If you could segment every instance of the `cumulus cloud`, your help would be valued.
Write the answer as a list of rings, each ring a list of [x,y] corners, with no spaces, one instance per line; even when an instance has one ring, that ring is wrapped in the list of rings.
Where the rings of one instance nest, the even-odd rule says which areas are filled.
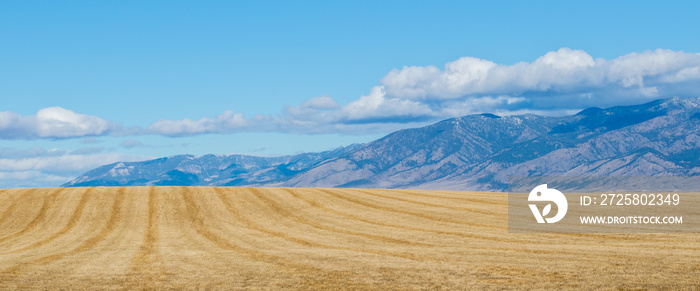
[[[641,53],[631,53],[611,60],[595,59],[584,51],[563,48],[556,51],[549,52],[530,63],[523,62],[511,65],[502,65],[486,60],[470,57],[464,57],[446,64],[442,70],[434,66],[418,67],[407,67],[392,70],[380,82],[389,98],[429,101],[441,101],[455,99],[467,99],[484,96],[498,96],[525,97],[528,102],[523,103],[534,110],[552,108],[611,105],[649,100],[654,98],[673,97],[669,93],[696,97],[700,92],[700,54],[658,49]],[[695,82],[690,86],[685,86],[685,92],[678,92],[673,88],[680,83]]]
[[[398,122],[403,122],[422,118],[434,115],[434,112],[425,104],[411,100],[399,98],[387,98],[385,91],[382,86],[374,86],[368,95],[362,96],[357,100],[351,102],[339,110],[337,122],[348,123]]]
[[[98,117],[77,113],[73,111],[59,107],[51,107],[39,110],[35,115],[25,116],[10,112],[0,112],[0,139],[22,139],[53,138],[55,139],[105,135],[118,127],[110,122]]]

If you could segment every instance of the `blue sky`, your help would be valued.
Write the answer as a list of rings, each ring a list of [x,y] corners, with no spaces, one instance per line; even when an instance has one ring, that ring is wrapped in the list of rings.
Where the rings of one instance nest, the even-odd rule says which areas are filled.
[[[571,113],[586,107],[632,104],[674,96],[687,97],[700,95],[700,40],[697,36],[699,3],[695,2],[594,1],[195,1],[2,1],[0,9],[0,187],[53,187],[101,164],[123,160],[130,161],[179,154],[235,153],[274,155],[324,150],[357,142],[367,142],[397,129],[419,126],[447,118],[482,112],[505,114],[534,113],[556,115]]]

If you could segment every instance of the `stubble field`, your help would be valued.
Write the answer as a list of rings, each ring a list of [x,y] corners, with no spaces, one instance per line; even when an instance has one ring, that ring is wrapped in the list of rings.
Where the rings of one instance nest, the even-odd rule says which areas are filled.
[[[0,190],[0,289],[235,289],[239,288],[300,289],[514,289],[530,288],[643,289],[700,289],[700,234],[512,234],[507,232],[507,196],[503,193],[393,190],[274,188],[149,187],[26,189]]]

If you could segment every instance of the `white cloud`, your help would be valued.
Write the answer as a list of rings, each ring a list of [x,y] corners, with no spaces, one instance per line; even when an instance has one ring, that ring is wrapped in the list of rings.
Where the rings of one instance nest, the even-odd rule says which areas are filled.
[[[98,117],[77,113],[73,111],[59,107],[51,107],[39,110],[35,115],[25,116],[10,112],[0,112],[0,139],[25,139],[48,138],[69,138],[104,135],[117,128],[117,126],[105,120]]]
[[[354,101],[341,108],[338,113],[339,122],[349,123],[360,122],[367,122],[375,120],[382,120],[382,122],[392,122],[392,120],[397,120],[412,119],[418,117],[430,116],[434,114],[432,110],[427,105],[411,100],[395,98],[387,98],[384,89],[380,86],[376,86],[370,90],[369,94]]]
[[[636,104],[659,98],[679,97],[692,97],[700,95],[700,54],[661,50],[633,53],[610,60],[596,59],[583,51],[564,48],[544,54],[531,63],[523,62],[510,65],[497,64],[491,61],[472,57],[464,57],[446,64],[442,70],[435,66],[412,66],[390,71],[368,94],[337,108],[322,111],[310,108],[308,100],[297,106],[287,106],[281,115],[265,120],[276,125],[268,127],[278,131],[308,133],[337,132],[345,133],[362,132],[368,133],[387,132],[396,128],[393,124],[402,123],[409,126],[441,119],[485,112],[493,112],[502,115],[529,113],[557,115],[569,114],[591,106],[606,107],[615,105]],[[261,130],[261,122],[249,130]],[[327,95],[326,100],[333,100]]]
[[[605,99],[613,101],[626,101],[634,98],[646,100],[650,98],[673,97],[665,95],[668,87],[680,82],[697,82],[684,93],[689,96],[700,95],[700,87],[697,83],[700,79],[700,54],[662,50],[648,51],[641,53],[633,53],[611,60],[595,59],[583,51],[563,48],[556,51],[549,52],[531,63],[523,62],[511,65],[499,65],[487,60],[470,57],[465,57],[446,64],[443,71],[434,66],[420,67],[405,67],[400,70],[394,69],[382,79],[381,83],[388,97],[415,100],[430,100],[463,99],[478,96],[494,95],[523,96],[534,101],[532,105],[534,109],[548,107],[545,103],[549,100],[553,100],[555,104],[567,104],[576,106],[589,105]],[[583,101],[578,98],[581,94],[590,94],[594,97]]]
[[[452,62],[445,64],[445,68],[442,72],[436,66],[420,67],[405,67],[400,70],[394,69],[382,79],[381,83],[389,96],[400,98],[415,99],[449,99],[460,98],[470,95],[488,95],[519,94],[527,90],[546,91],[558,86],[580,86],[587,83],[598,83],[601,78],[592,72],[598,62],[583,51],[564,48],[554,52],[549,52],[532,63],[518,63],[510,66],[497,64],[493,62],[472,57],[464,57]]]
[[[217,115],[213,120],[205,117],[197,121],[186,118],[182,120],[160,120],[153,123],[147,127],[146,132],[151,134],[155,134],[169,136],[183,136],[207,133],[230,133],[238,131],[248,126],[248,122],[241,113],[235,113],[231,110],[227,110],[223,114]]]
[[[316,97],[312,98],[303,102],[299,107],[304,108],[322,110],[327,110],[339,108],[340,106],[337,101],[336,101],[329,95],[322,95],[324,96]]]
[[[696,80],[700,80],[700,67],[693,67],[689,68],[684,68],[680,70],[676,73],[671,75],[667,75],[663,77],[660,81],[670,83],[676,83],[689,81]]]
[[[59,107],[51,107],[39,110],[35,116],[37,124],[37,135],[40,137],[56,137],[60,138],[95,135],[102,135],[110,129],[110,123],[98,117],[81,114]]]

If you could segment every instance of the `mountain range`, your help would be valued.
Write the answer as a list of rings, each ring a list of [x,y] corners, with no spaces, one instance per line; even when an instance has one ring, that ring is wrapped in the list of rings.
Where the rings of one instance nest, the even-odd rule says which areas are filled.
[[[261,157],[245,155],[181,155],[140,162],[120,162],[96,168],[63,185],[67,187],[90,186],[129,186],[154,185],[205,186],[334,187],[372,188],[396,188],[495,191],[506,191],[509,177],[520,176],[700,176],[700,97],[662,99],[639,105],[586,109],[574,115],[557,117],[529,114],[503,117],[492,114],[478,114],[445,120],[425,127],[401,130],[369,143],[351,145],[323,152],[274,157]]]

